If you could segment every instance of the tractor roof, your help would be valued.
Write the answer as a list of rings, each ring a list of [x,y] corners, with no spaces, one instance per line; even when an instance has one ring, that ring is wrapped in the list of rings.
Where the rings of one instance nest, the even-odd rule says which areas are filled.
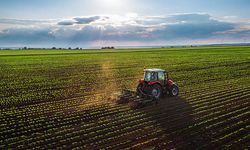
[[[144,72],[166,72],[166,71],[162,69],[153,68],[151,69],[144,69]]]

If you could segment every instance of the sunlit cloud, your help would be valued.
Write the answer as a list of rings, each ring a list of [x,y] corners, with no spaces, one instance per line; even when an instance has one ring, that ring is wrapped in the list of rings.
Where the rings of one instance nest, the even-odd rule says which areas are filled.
[[[176,14],[164,16],[141,16],[134,13],[123,15],[124,16],[118,15],[86,16],[81,16],[63,19],[45,20],[34,20],[0,19],[0,25],[9,24],[13,26],[0,28],[0,45],[23,45],[38,46],[42,45],[69,46],[67,45],[76,46],[74,45],[80,46],[93,45],[95,44],[100,45],[100,43],[114,45],[132,45],[137,44],[142,45],[155,44],[174,44],[183,43],[192,44],[196,41],[209,43],[223,38],[225,42],[231,42],[235,40],[239,42],[238,36],[244,36],[243,42],[249,41],[250,24],[248,22],[238,23],[226,21],[222,19],[221,20],[204,13],[182,14]]]

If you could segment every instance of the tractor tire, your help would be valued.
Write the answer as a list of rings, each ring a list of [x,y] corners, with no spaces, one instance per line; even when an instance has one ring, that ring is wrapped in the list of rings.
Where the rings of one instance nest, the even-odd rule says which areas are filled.
[[[162,88],[159,84],[155,84],[155,86],[154,84],[152,88],[151,95],[156,99],[160,99],[162,97],[163,93]]]
[[[173,85],[170,87],[169,92],[170,96],[175,97],[176,95],[177,97],[179,93],[179,89],[178,86],[174,84],[175,85]]]

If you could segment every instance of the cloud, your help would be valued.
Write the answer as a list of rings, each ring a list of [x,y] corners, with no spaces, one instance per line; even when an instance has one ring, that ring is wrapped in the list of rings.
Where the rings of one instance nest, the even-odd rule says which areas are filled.
[[[152,35],[156,35],[156,38],[173,39],[184,38],[189,39],[187,38],[194,39],[204,39],[213,36],[218,32],[221,32],[230,30],[234,29],[235,24],[226,22],[224,22],[212,19],[209,15],[205,14],[183,14],[179,15],[175,15],[168,17],[174,22],[165,25],[155,30]]]
[[[192,14],[176,14],[165,16],[140,16],[136,15],[116,16],[98,16],[78,17],[74,17],[71,19],[67,19],[59,21],[57,20],[49,20],[43,22],[18,20],[8,20],[0,19],[0,25],[12,22],[16,24],[10,28],[0,29],[0,45],[15,44],[28,44],[33,45],[41,43],[44,43],[48,45],[63,45],[61,46],[70,45],[85,45],[91,43],[95,44],[98,41],[103,41],[109,43],[116,43],[117,45],[123,43],[138,43],[146,45],[150,43],[154,43],[171,44],[171,42],[182,41],[207,41],[215,39],[230,39],[230,41],[236,40],[239,41],[240,36],[244,35],[244,41],[250,40],[249,36],[250,27],[249,23],[243,23],[227,22],[222,20],[216,19],[208,14],[202,14],[196,13]],[[22,24],[27,23],[30,27],[27,27]]]
[[[211,16],[207,14],[176,14],[168,17],[170,18],[168,19],[173,20],[179,22],[195,23],[199,23],[210,22],[211,20]]]
[[[47,24],[52,22],[55,20],[33,20],[17,19],[9,19],[3,18],[5,19],[0,19],[0,24],[7,24],[22,25],[37,24]]]
[[[43,44],[47,44],[49,40],[51,42],[55,41],[54,35],[50,34],[50,29],[44,28],[18,28],[16,29],[6,29],[0,32],[0,44],[3,46],[7,46],[24,45],[28,45]]]
[[[95,16],[91,17],[77,17],[73,19],[77,21],[76,23],[79,24],[88,24],[95,21],[100,19],[102,17],[98,16]]]
[[[102,18],[99,16],[94,16],[92,17],[77,17],[73,18],[70,20],[63,20],[58,22],[57,24],[60,25],[64,25],[69,26],[67,25],[82,24],[89,24],[98,20]]]
[[[56,24],[61,25],[73,25],[75,22],[71,20],[63,20],[61,21],[60,21]]]

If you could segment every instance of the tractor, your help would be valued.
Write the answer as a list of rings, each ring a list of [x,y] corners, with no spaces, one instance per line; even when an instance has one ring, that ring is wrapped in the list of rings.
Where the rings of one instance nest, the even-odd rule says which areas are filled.
[[[176,83],[173,82],[173,80],[169,79],[168,73],[164,70],[160,69],[144,69],[144,79],[139,80],[139,83],[136,90],[137,95],[140,97],[150,96],[156,99],[158,99],[162,97],[167,94],[168,94],[171,96],[178,96],[179,92],[179,89]]]
[[[159,69],[144,69],[144,79],[139,80],[139,83],[137,87],[136,91],[131,90],[127,89],[123,89],[121,93],[118,93],[118,99],[115,98],[117,104],[123,104],[128,103],[128,105],[132,108],[138,108],[155,101],[157,105],[160,98],[168,94],[173,97],[178,96],[179,92],[179,89],[176,83],[173,82],[173,80],[169,79],[168,74],[165,70]]]

